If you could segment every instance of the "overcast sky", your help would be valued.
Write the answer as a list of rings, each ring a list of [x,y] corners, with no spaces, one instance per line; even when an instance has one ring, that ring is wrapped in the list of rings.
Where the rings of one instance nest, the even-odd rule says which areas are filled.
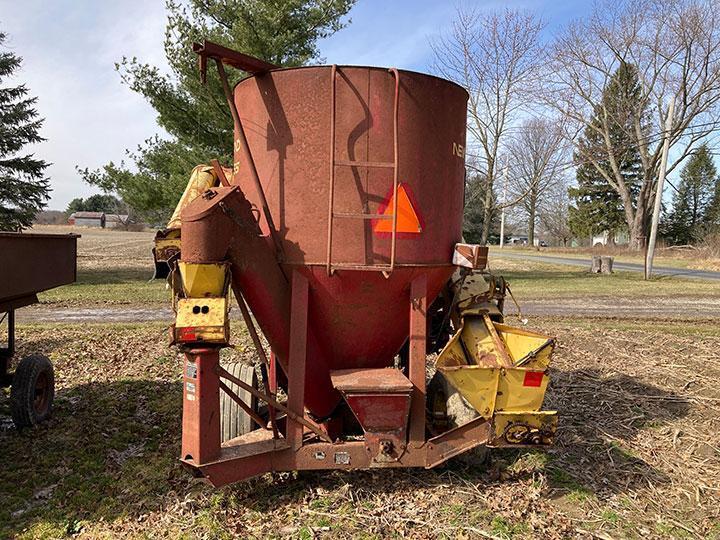
[[[38,111],[46,119],[41,134],[48,140],[33,149],[38,157],[52,162],[49,172],[53,190],[49,208],[63,210],[71,199],[90,195],[98,191],[82,182],[75,171],[75,166],[97,168],[110,161],[118,162],[125,157],[125,150],[158,133],[154,110],[139,96],[122,84],[113,64],[126,55],[160,66],[166,66],[162,46],[166,16],[163,0],[23,0],[0,0],[0,29],[9,35],[7,45],[24,60],[22,69],[12,82],[27,84],[32,94],[38,97]],[[428,41],[447,27],[453,17],[455,2],[442,0],[359,0],[351,13],[352,25],[320,43],[321,53],[329,63],[391,66],[429,72],[433,54]],[[528,0],[501,2],[481,2],[489,8],[506,5],[536,10],[546,19],[548,36],[563,23],[590,11],[590,2],[558,2],[554,0]]]

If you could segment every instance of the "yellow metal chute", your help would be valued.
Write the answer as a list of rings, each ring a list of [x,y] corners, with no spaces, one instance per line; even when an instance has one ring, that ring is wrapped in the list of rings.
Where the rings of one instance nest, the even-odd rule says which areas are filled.
[[[189,181],[167,225],[167,229],[179,229],[181,225],[181,213],[184,208],[204,192],[211,188],[219,185],[219,180],[212,166],[206,165],[198,165],[193,170]]]
[[[502,446],[524,444],[546,444],[552,437],[556,424],[556,413],[552,411],[540,411],[549,381],[547,370],[555,343],[554,338],[519,328],[493,322],[488,315],[472,314],[464,317],[459,329],[438,356],[436,363],[437,370],[476,412],[482,417],[493,421],[493,440],[491,446]]]
[[[199,196],[209,189],[219,185],[219,180],[213,167],[208,165],[198,165],[193,169],[188,183],[165,229],[159,230],[156,234],[154,243],[153,254],[155,265],[155,273],[154,278],[166,278],[170,270],[168,262],[180,253],[181,241],[180,233],[181,221],[181,213],[184,208]]]

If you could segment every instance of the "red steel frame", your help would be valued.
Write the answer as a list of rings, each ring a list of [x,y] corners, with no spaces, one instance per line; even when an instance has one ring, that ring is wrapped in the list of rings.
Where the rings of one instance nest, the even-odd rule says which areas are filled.
[[[427,296],[426,277],[423,273],[412,281],[408,297],[410,313],[410,333],[409,378],[413,385],[408,425],[408,445],[396,461],[376,461],[369,455],[365,441],[333,442],[303,442],[304,435],[313,433],[292,416],[297,415],[306,422],[312,422],[304,412],[304,399],[308,320],[309,286],[307,279],[297,270],[292,273],[291,328],[290,336],[288,406],[293,415],[287,415],[285,437],[274,439],[269,431],[262,428],[221,445],[220,441],[218,349],[204,348],[187,351],[185,363],[182,450],[182,461],[198,475],[218,486],[247,479],[271,471],[330,469],[352,469],[378,467],[432,467],[464,451],[487,442],[490,434],[489,421],[481,418],[429,440],[425,437],[425,385]],[[276,362],[272,357],[270,374],[274,373]]]

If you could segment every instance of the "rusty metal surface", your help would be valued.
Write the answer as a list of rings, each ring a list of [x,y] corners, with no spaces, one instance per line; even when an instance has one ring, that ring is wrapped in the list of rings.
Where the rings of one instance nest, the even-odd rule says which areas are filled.
[[[219,376],[232,382],[241,388],[269,405],[286,414],[290,420],[307,428],[323,440],[331,443],[331,439],[316,425],[302,415],[295,412],[276,400],[272,397],[261,392],[230,373],[222,367],[217,367],[216,371]]]
[[[453,264],[475,270],[484,270],[487,266],[489,250],[488,246],[482,246],[474,244],[457,243],[453,255]]]
[[[308,313],[309,292],[307,279],[297,271],[292,273],[292,289],[290,330],[288,384],[288,408],[299,417],[304,415],[306,381],[308,380],[307,363]],[[303,427],[299,422],[288,422],[287,436],[292,448],[297,449],[302,445]]]
[[[461,235],[464,182],[464,154],[467,93],[457,85],[435,77],[385,68],[315,66],[265,72],[241,81],[234,89],[236,121],[232,186],[217,188],[184,211],[182,259],[187,262],[231,262],[233,287],[245,298],[272,348],[271,378],[288,391],[287,406],[269,402],[288,415],[278,440],[267,433],[244,436],[223,447],[210,459],[186,461],[217,486],[271,471],[307,469],[350,469],[368,467],[431,466],[488,440],[488,425],[470,424],[427,442],[425,436],[427,308],[453,273],[452,255]],[[346,420],[357,428],[348,405],[364,428],[365,441],[345,441],[324,435],[325,442],[310,442],[307,436],[318,429],[342,433],[335,425]],[[399,185],[406,199],[403,203],[418,222],[411,232],[374,226],[382,219],[397,223]],[[410,344],[408,379],[387,367],[409,336]],[[332,383],[331,371],[348,404],[339,404],[340,395]],[[328,273],[328,245],[334,271]],[[223,57],[203,55],[217,60],[221,73]]]
[[[410,441],[416,445],[425,440],[426,372],[427,332],[428,283],[427,274],[421,274],[412,281],[410,290],[409,307],[410,320],[409,325],[410,346],[409,351],[409,377],[414,386],[412,397],[410,417]]]
[[[266,430],[259,430],[235,439],[223,447],[217,459],[201,465],[191,460],[182,461],[197,474],[203,476],[215,486],[220,486],[248,479],[272,471],[314,470],[331,469],[348,470],[375,467],[425,467],[426,451],[424,447],[419,449],[408,448],[398,460],[385,463],[374,462],[363,442],[357,441],[341,443],[331,443],[323,442],[306,444],[296,451],[291,448],[285,439],[274,440]]]
[[[220,391],[219,378],[216,373],[219,363],[219,348],[205,348],[186,351],[183,372],[183,405],[181,458],[185,460],[192,460],[196,463],[202,463],[216,460],[220,455],[220,446],[221,438],[219,408]]]
[[[39,292],[74,282],[76,277],[77,234],[60,235],[0,232],[0,253],[4,259],[0,267],[0,311],[4,310],[3,306],[17,306],[16,300],[29,297]]]
[[[405,187],[422,226],[420,234],[397,233],[395,268],[387,280],[380,272],[339,270],[330,278],[326,270],[331,168],[328,157],[328,133],[336,123],[333,149],[336,162],[381,162],[394,164],[394,73],[384,68],[342,67],[337,72],[336,94],[337,120],[331,123],[331,66],[270,71],[241,81],[234,91],[248,145],[284,250],[283,268],[287,276],[297,267],[310,282],[310,331],[316,330],[329,369],[388,366],[408,336],[409,318],[406,301],[410,282],[420,274],[427,275],[427,296],[430,303],[453,272],[451,261],[455,244],[460,240],[463,204],[465,124],[467,94],[461,87],[435,77],[399,70],[397,154],[398,181]],[[334,212],[378,214],[393,194],[394,167],[338,166],[335,171]],[[332,259],[339,266],[390,265],[393,234],[373,232],[373,219],[338,219],[333,226]],[[251,164],[245,157],[242,144],[237,144],[235,155],[236,178],[248,199],[261,209],[261,196],[254,184]],[[265,234],[269,235],[267,220],[259,222]],[[308,364],[316,363],[316,357],[310,354]]]
[[[239,290],[258,321],[258,325],[270,344],[284,373],[288,373],[288,361],[290,348],[291,300],[291,287],[275,257],[272,241],[267,236],[261,236],[253,209],[237,186],[214,188],[209,192],[215,195],[198,198],[184,209],[182,215],[182,229],[183,239],[181,261],[201,263],[230,261],[233,287]],[[312,358],[307,368],[305,405],[316,415],[323,416],[331,412],[341,398],[331,385],[327,357],[311,324],[308,329],[308,356]],[[287,379],[280,376],[282,385],[286,387]]]
[[[459,454],[488,442],[491,436],[491,424],[490,420],[480,417],[469,422],[446,432],[429,440],[426,446],[426,467],[431,468],[436,466]]]
[[[399,393],[344,393],[344,398],[362,427],[368,452],[375,463],[386,463],[398,461],[405,451],[407,444],[407,432],[408,416],[411,402],[410,395],[410,388],[406,391]]]
[[[219,60],[226,64],[249,73],[260,73],[279,68],[276,65],[257,58],[225,47],[205,39],[202,44],[198,43],[193,43],[192,47],[194,52],[199,55],[201,62],[201,75],[204,81],[203,65],[207,62],[207,58]]]
[[[323,264],[326,260],[330,166],[328,158],[328,134],[331,128],[331,65],[273,71],[243,80],[235,87],[235,98],[258,172],[285,248],[287,262],[298,264]],[[416,210],[423,222],[423,235],[398,236],[397,264],[449,264],[455,243],[460,241],[464,183],[464,158],[459,148],[464,148],[467,93],[461,87],[436,77],[400,70],[398,122],[398,180],[408,187]],[[394,162],[393,120],[395,81],[393,73],[384,68],[340,67],[336,84],[335,160]],[[337,212],[374,212],[389,198],[393,184],[393,168],[338,167],[335,173],[334,207]],[[391,237],[372,234],[372,224],[356,220],[343,220],[334,227],[333,260],[339,263],[357,264],[388,263],[391,249]],[[239,172],[236,178],[251,201],[257,201],[249,164],[238,146],[235,157]]]
[[[410,390],[398,393],[373,393],[369,392],[361,393],[345,393],[345,399],[365,431],[376,432],[404,429],[407,422],[410,399]]]
[[[341,392],[373,392],[377,393],[390,392],[400,392],[412,390],[412,383],[404,376],[400,370],[393,368],[381,368],[379,369],[360,369],[338,370],[331,372],[331,379],[334,387]]]

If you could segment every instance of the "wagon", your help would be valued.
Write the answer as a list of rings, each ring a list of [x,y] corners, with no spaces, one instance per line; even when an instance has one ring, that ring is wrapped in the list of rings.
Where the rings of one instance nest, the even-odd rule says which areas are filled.
[[[21,359],[14,372],[10,373],[10,365],[15,353],[15,310],[38,302],[37,293],[74,282],[76,278],[76,256],[78,235],[71,234],[63,235],[0,232],[0,252],[2,259],[0,266],[0,320],[6,328],[4,344],[0,348],[0,387],[11,387],[10,400],[12,418],[18,428],[29,427],[44,421],[50,416],[54,395],[54,373],[50,359],[40,354],[31,354]]]

